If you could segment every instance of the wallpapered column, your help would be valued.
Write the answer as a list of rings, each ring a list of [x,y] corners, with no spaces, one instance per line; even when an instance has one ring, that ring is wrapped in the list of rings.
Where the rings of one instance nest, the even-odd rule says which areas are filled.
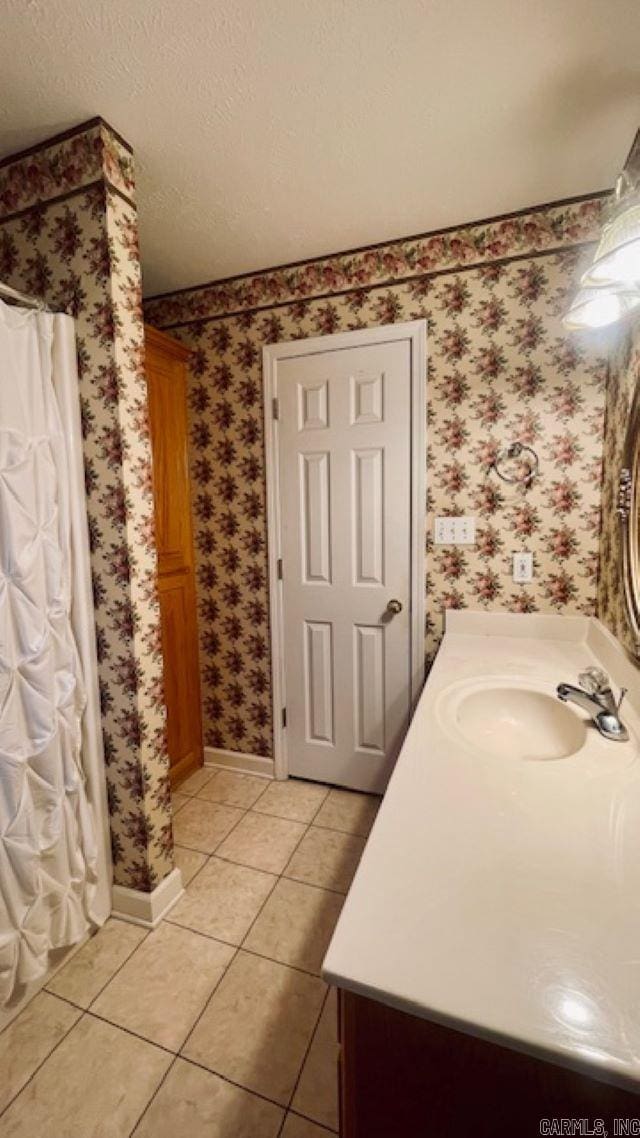
[[[606,363],[592,354],[585,343],[564,333],[560,318],[576,281],[579,263],[599,233],[602,194],[502,218],[187,290],[145,302],[148,322],[170,331],[194,349],[190,383],[190,445],[197,558],[205,744],[268,756],[272,749],[261,359],[262,344],[424,317],[428,322],[428,497],[427,504],[426,657],[430,660],[442,635],[444,609],[451,607],[578,613],[594,613],[597,587],[603,416]],[[536,447],[540,458],[541,476],[527,493],[507,487],[490,470],[499,447],[516,439]],[[478,520],[476,547],[433,547],[431,537],[435,515],[448,513],[473,514]],[[511,555],[521,548],[534,552],[536,576],[530,585],[515,585],[511,576]]]
[[[627,420],[636,388],[640,388],[640,323],[636,320],[631,327],[623,327],[617,346],[611,357],[607,389],[603,484],[603,521],[600,554],[601,565],[598,594],[598,615],[623,644],[631,649],[631,638],[625,610],[620,574],[622,559],[621,534],[617,511],[618,488]]]
[[[44,297],[53,309],[67,311],[76,319],[86,478],[104,739],[116,883],[149,892],[173,868],[167,756],[165,752],[159,612],[155,584],[155,555],[150,447],[147,421],[140,269],[133,163],[128,146],[101,120],[95,120],[0,165],[0,278],[28,293]]]

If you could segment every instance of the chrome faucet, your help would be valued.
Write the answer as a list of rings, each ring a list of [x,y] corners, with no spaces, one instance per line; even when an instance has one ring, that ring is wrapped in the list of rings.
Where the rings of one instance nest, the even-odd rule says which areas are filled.
[[[557,695],[561,701],[575,703],[591,716],[598,730],[604,737],[613,741],[626,741],[629,737],[628,732],[619,718],[619,711],[627,689],[621,689],[620,698],[616,702],[607,673],[596,667],[590,667],[578,676],[580,687],[565,683],[558,684]]]

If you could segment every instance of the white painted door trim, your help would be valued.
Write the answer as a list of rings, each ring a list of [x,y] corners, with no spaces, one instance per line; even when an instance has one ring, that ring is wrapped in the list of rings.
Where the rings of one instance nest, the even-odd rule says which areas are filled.
[[[426,396],[427,328],[426,319],[411,321],[301,340],[271,344],[263,347],[263,375],[267,512],[267,539],[270,607],[272,702],[274,749],[274,774],[277,779],[288,778],[287,731],[283,728],[281,714],[286,704],[283,621],[283,583],[277,577],[277,563],[282,554],[281,538],[278,422],[273,413],[274,401],[277,397],[277,364],[279,360],[335,350],[406,340],[411,344],[411,703],[412,710],[424,683],[425,566],[426,464]]]

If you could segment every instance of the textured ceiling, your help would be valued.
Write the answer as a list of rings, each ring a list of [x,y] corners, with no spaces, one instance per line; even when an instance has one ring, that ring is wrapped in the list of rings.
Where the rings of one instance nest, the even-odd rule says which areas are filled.
[[[0,154],[12,153],[99,113],[124,135],[136,150],[145,290],[147,294],[469,220],[611,186],[640,120],[640,2],[631,0],[171,0],[0,0]]]

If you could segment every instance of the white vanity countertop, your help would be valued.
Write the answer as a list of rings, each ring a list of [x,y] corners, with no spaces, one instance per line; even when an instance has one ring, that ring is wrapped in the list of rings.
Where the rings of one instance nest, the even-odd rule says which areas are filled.
[[[328,952],[322,973],[329,982],[418,1016],[531,1053],[640,1091],[640,714],[639,674],[603,626],[587,618],[488,615],[459,612],[448,615],[446,636],[424,690]],[[483,753],[446,730],[439,719],[449,686],[469,678],[523,681],[553,695],[559,682],[577,683],[578,673],[594,663],[605,667],[616,683],[630,686],[622,718],[633,735],[629,743],[606,742],[593,728],[581,750],[563,759],[529,760]],[[574,713],[587,721],[587,715],[572,705]]]

